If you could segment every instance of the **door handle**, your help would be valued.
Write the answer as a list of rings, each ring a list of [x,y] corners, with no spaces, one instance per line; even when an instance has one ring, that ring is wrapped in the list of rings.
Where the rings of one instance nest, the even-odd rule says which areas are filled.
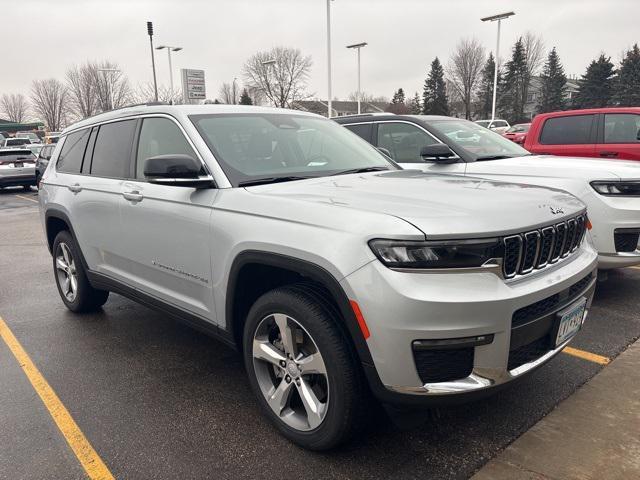
[[[83,188],[79,185],[81,184],[75,183],[77,184],[69,185],[68,188],[71,192],[76,193],[80,192],[82,189]]]
[[[618,152],[606,151],[601,151],[599,155],[602,157],[616,157],[618,156]]]
[[[143,200],[143,194],[136,190],[132,190],[134,191],[127,192],[123,192],[123,197],[127,200],[134,202],[139,202]]]

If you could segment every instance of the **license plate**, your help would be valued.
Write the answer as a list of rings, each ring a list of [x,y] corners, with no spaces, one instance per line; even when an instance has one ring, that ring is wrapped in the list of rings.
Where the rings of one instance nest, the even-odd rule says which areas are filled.
[[[16,162],[15,164],[14,162],[14,167],[17,168],[23,168],[24,164],[21,162]]]
[[[581,328],[586,306],[586,298],[582,298],[576,303],[564,310],[558,313],[559,319],[559,325],[555,343],[556,347],[562,344],[575,335]]]

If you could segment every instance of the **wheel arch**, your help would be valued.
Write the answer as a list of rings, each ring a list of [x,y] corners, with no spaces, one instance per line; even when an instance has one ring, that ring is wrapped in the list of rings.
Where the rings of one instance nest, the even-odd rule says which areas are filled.
[[[344,321],[344,326],[361,362],[367,365],[373,365],[372,357],[346,294],[336,278],[324,268],[314,263],[297,258],[271,252],[248,250],[238,254],[234,260],[230,269],[227,285],[225,307],[226,329],[232,334],[239,348],[242,344],[242,333],[247,314],[252,304],[259,296],[276,287],[307,280],[317,284],[325,290],[327,298],[337,309]]]
[[[87,264],[73,228],[71,221],[66,213],[58,209],[48,209],[45,213],[45,232],[48,248],[51,254],[53,254],[53,244],[59,232],[65,230],[69,231],[75,243],[80,254],[80,259],[85,270],[88,270]]]

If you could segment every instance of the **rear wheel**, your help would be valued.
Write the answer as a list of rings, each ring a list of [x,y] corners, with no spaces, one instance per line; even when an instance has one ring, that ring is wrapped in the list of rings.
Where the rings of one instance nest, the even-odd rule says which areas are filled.
[[[23,185],[23,190],[26,192],[30,192],[31,190],[31,186],[29,185]]]
[[[363,425],[366,388],[354,353],[336,322],[335,314],[306,286],[293,285],[268,292],[258,299],[249,312],[244,333],[244,358],[251,385],[264,413],[286,437],[301,446],[315,450],[324,450],[334,447],[350,438]]]
[[[57,287],[61,298],[64,303],[71,311],[78,312],[92,311],[98,309],[107,301],[109,292],[95,289],[90,285],[80,258],[79,249],[69,231],[61,231],[55,238],[53,246],[53,265]]]

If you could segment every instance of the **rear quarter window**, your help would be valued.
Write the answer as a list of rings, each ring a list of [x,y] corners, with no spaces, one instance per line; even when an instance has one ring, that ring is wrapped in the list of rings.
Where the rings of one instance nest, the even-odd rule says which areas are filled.
[[[571,115],[573,116],[553,117],[546,120],[543,125],[539,143],[547,145],[582,144],[591,144],[591,131],[595,115]]]
[[[86,129],[69,134],[66,139],[57,161],[56,166],[56,171],[64,173],[80,173],[84,154],[90,130]]]
[[[91,175],[114,178],[130,178],[131,174],[130,170],[133,141],[137,120],[125,120],[101,125],[98,132],[93,151],[93,157],[91,165]]]

